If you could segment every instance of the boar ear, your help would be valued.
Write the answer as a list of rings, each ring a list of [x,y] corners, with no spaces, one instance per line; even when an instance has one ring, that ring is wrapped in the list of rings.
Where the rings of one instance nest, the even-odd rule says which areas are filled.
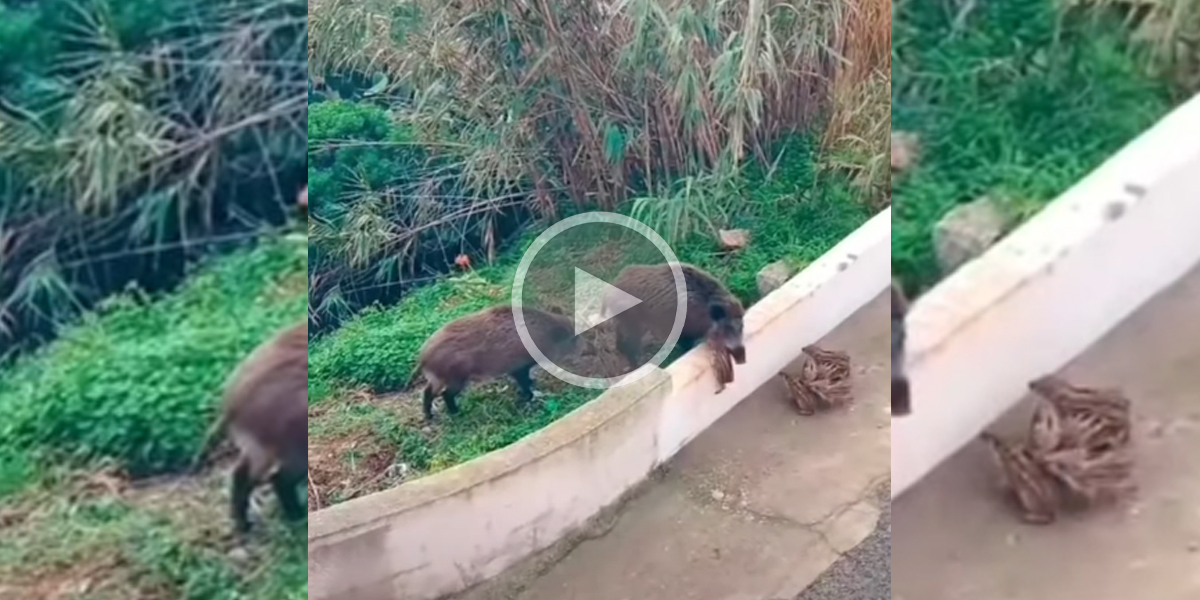
[[[714,322],[723,321],[727,318],[727,312],[724,306],[719,303],[711,303],[708,308],[710,317]]]

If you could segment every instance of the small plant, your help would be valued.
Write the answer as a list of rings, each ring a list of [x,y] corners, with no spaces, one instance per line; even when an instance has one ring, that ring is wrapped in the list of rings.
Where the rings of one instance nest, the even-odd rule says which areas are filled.
[[[711,175],[684,178],[675,185],[672,190],[658,197],[641,197],[633,200],[631,216],[663,234],[669,244],[673,244],[694,234],[707,234],[715,238],[720,228],[728,222],[730,210],[737,200],[726,179]]]

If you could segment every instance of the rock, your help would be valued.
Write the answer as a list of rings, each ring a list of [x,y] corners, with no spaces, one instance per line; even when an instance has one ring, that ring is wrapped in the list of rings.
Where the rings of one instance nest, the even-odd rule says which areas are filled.
[[[764,296],[779,288],[791,278],[796,272],[786,261],[780,260],[765,266],[757,275],[757,286],[760,294]]]
[[[723,248],[727,250],[737,250],[745,247],[749,244],[750,236],[749,231],[742,229],[736,229],[734,230],[719,230],[719,240]]]
[[[965,263],[981,255],[1003,235],[1009,221],[995,201],[989,197],[985,196],[973,202],[961,205],[951,210],[935,225],[933,234],[936,256],[943,273],[950,273]]]
[[[891,170],[895,172],[902,172],[914,166],[918,158],[919,146],[919,138],[917,134],[910,132],[896,131],[891,133]]]
[[[227,555],[230,560],[235,563],[247,563],[250,559],[250,553],[244,548],[239,546],[230,550]]]
[[[720,502],[724,500],[725,496],[724,492],[717,490],[713,490],[711,493],[713,500]]]

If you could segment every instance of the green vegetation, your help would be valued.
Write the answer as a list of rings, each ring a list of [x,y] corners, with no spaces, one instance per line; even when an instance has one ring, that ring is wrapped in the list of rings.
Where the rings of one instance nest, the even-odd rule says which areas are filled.
[[[455,418],[447,417],[431,428],[424,428],[417,393],[378,398],[373,395],[405,388],[421,346],[432,333],[451,320],[489,306],[508,303],[519,254],[541,231],[534,231],[494,265],[419,288],[394,307],[368,309],[331,334],[313,342],[310,352],[310,440],[314,483],[325,490],[324,505],[448,467],[505,446],[549,424],[597,395],[595,391],[572,387],[547,376],[537,383],[547,394],[541,403],[523,412],[516,408],[512,386],[504,381],[470,388],[462,397],[463,412]],[[722,278],[747,305],[758,299],[755,276],[764,265],[782,258],[800,267],[816,259],[869,217],[869,209],[856,201],[855,191],[847,180],[830,179],[815,186],[814,155],[810,146],[798,137],[784,147],[773,173],[753,167],[728,192],[729,225],[752,231],[751,246],[734,253],[721,252],[709,232],[695,232],[673,246],[681,261],[694,263]]]
[[[188,465],[212,420],[219,391],[230,371],[247,353],[281,327],[306,315],[305,279],[306,247],[299,243],[274,242],[250,252],[219,258],[196,273],[177,293],[150,303],[135,293],[112,297],[80,324],[62,331],[56,342],[22,358],[0,374],[0,447],[32,455],[82,463],[98,459],[112,459],[134,477],[176,471]]]
[[[211,250],[217,240],[252,238],[263,228],[282,225],[302,184],[305,153],[306,4],[297,0],[216,0],[209,2],[138,0],[49,0],[37,2],[0,0],[0,232],[0,361],[54,338],[55,330],[130,283],[152,290],[168,289],[180,282],[190,263]]]
[[[0,596],[7,598],[270,600],[307,598],[305,531],[270,520],[246,548],[231,540],[225,474],[216,468],[191,477],[178,474],[194,456],[215,416],[223,381],[248,352],[283,326],[306,315],[306,244],[279,240],[304,179],[305,152],[306,4],[297,0],[0,0]]]
[[[354,309],[348,298],[357,289],[399,279],[413,255],[459,246],[485,222],[482,215],[471,219],[470,199],[462,194],[454,165],[436,158],[417,140],[411,125],[395,121],[386,109],[372,104],[341,101],[313,103],[308,120],[309,142],[311,149],[308,172],[312,213],[319,216],[311,226],[310,273],[314,314],[320,317],[346,318]]]
[[[647,198],[684,217],[682,235],[733,210],[727,194],[681,192],[688,180],[698,189],[736,185],[744,168],[767,160],[782,138],[799,132],[818,138],[829,159],[821,166],[851,180],[857,200],[876,206],[886,193],[883,163],[887,142],[888,3],[881,0],[851,0],[833,3],[762,0],[727,5],[636,0],[618,6],[557,0],[519,9],[504,2],[451,3],[423,0],[406,3],[402,10],[366,2],[313,1],[310,13],[314,109],[310,116],[310,176],[314,192],[312,304],[316,321],[333,324],[378,300],[392,302],[416,280],[446,272],[458,252],[494,260],[529,222],[589,210],[617,210],[632,198]]]
[[[1001,0],[973,3],[958,27],[952,3],[908,0],[897,4],[894,14],[892,129],[920,135],[919,161],[913,169],[898,176],[894,187],[893,270],[911,294],[924,290],[941,278],[933,251],[932,228],[953,206],[991,194],[1018,221],[1026,219],[1167,112],[1174,101],[1186,94],[1188,82],[1168,75],[1183,64],[1164,53],[1189,36],[1169,28],[1160,30],[1151,46],[1135,42],[1128,24],[1117,19],[1111,2],[1071,2],[1082,7],[1068,10],[1049,0]],[[1163,2],[1142,22],[1144,26],[1166,23],[1200,32],[1199,11],[1187,13],[1186,2]]]
[[[0,580],[19,589],[47,589],[52,585],[89,586],[89,598],[117,599],[162,597],[210,600],[307,598],[305,531],[270,522],[243,562],[229,559],[226,480],[222,473],[137,484],[128,476],[175,472],[192,460],[216,414],[223,382],[238,362],[272,333],[306,315],[306,244],[281,240],[212,260],[199,269],[177,293],[153,300],[135,292],[112,298],[80,324],[66,328],[56,340],[0,371],[0,526]]]
[[[462,398],[464,413],[424,427],[419,400],[407,386],[419,349],[429,335],[454,318],[510,300],[510,286],[522,251],[550,224],[572,214],[600,210],[630,214],[670,240],[679,258],[715,273],[748,305],[757,299],[756,273],[781,258],[801,267],[812,261],[879,209],[886,194],[889,3],[882,0],[824,2],[765,0],[724,4],[636,0],[615,5],[559,0],[519,8],[504,2],[451,3],[417,0],[399,10],[366,2],[313,1],[310,9],[313,107],[310,113],[310,179],[314,196],[310,302],[316,322],[338,326],[312,343],[310,354],[310,508],[320,508],[471,459],[520,439],[586,402],[596,394],[547,379],[537,383],[547,396],[521,412],[506,381],[472,387]],[[752,241],[739,251],[723,251],[717,242],[720,229],[747,229]],[[595,261],[613,263],[636,252],[620,244],[598,242]],[[459,254],[468,256],[476,268],[465,275],[447,276]],[[547,289],[558,290],[562,277],[544,272]],[[588,259],[562,256],[559,264]]]
[[[753,238],[748,248],[734,253],[723,253],[709,232],[696,233],[672,245],[680,260],[702,267],[720,278],[748,305],[758,299],[755,274],[769,263],[783,258],[799,268],[814,260],[869,217],[867,208],[856,202],[852,190],[846,181],[831,181],[815,188],[812,148],[798,137],[782,149],[780,162],[769,179],[764,169],[752,168],[723,202],[736,209],[727,226],[751,230]],[[314,342],[310,354],[310,402],[317,402],[335,387],[368,386],[377,391],[399,390],[408,382],[418,350],[427,338],[445,323],[485,307],[510,302],[514,272],[522,252],[541,231],[535,229],[497,263],[463,276],[447,278],[439,284],[419,288],[394,307],[368,309],[332,334]]]

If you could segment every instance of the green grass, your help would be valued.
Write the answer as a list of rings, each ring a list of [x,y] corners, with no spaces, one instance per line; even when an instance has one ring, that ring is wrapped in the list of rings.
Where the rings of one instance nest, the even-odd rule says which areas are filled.
[[[449,321],[485,307],[510,303],[512,282],[521,254],[541,231],[532,231],[495,265],[417,289],[395,306],[370,308],[333,333],[314,342],[310,351],[310,444],[336,453],[338,481],[372,479],[373,469],[404,464],[408,477],[386,477],[371,484],[376,488],[417,475],[438,471],[507,445],[547,425],[595,397],[596,391],[573,387],[548,377],[538,384],[547,395],[541,403],[523,411],[516,409],[511,382],[471,387],[462,398],[462,414],[423,429],[416,395],[379,400],[378,393],[402,389],[408,381],[420,348],[429,335]],[[673,246],[680,260],[699,265],[724,280],[747,305],[757,300],[756,274],[764,265],[782,258],[800,268],[813,261],[869,218],[869,211],[857,202],[849,182],[831,179],[817,184],[812,153],[804,139],[789,143],[773,171],[754,169],[739,178],[722,200],[729,208],[726,226],[751,230],[750,246],[735,253],[722,253],[710,234],[694,233]],[[323,503],[336,502],[367,490],[350,488],[330,489]],[[616,255],[635,251],[622,247],[600,249],[607,261]],[[581,258],[556,256],[545,262],[576,265]],[[345,440],[355,440],[351,450],[341,450]],[[540,253],[535,265],[544,261]]]
[[[990,193],[1017,222],[1029,217],[1170,110],[1171,89],[1146,69],[1146,57],[1128,44],[1128,31],[1105,19],[1066,17],[1060,21],[1055,3],[1044,0],[999,0],[979,2],[961,31],[953,31],[954,12],[946,2],[906,1],[894,9],[892,128],[921,135],[921,159],[915,168],[896,178],[893,189],[893,271],[912,294],[928,288],[941,277],[933,251],[932,228],[952,207]]]
[[[252,349],[283,326],[306,316],[306,247],[291,241],[267,243],[252,251],[218,259],[200,269],[178,292],[149,303],[132,293],[110,299],[81,324],[61,331],[58,340],[36,353],[23,357],[0,374],[0,448],[81,463],[104,458],[116,460],[134,476],[175,471],[190,461],[215,415],[223,382],[233,367]]]
[[[793,138],[779,150],[772,166],[753,165],[737,183],[732,201],[733,215],[726,228],[750,230],[752,237],[749,247],[732,254],[722,253],[710,236],[694,236],[673,246],[681,261],[698,265],[718,277],[748,306],[758,299],[756,275],[764,266],[781,259],[798,268],[803,268],[821,256],[869,218],[869,210],[858,201],[859,196],[850,182],[832,174],[817,178],[814,149],[803,138]]]
[[[176,293],[150,300],[132,293],[113,299],[39,351],[0,368],[0,540],[0,581],[31,591],[52,584],[86,585],[93,591],[72,598],[170,598],[204,600],[271,600],[307,598],[305,527],[286,527],[271,515],[244,562],[232,561],[226,478],[219,470],[138,491],[123,487],[133,476],[174,473],[190,464],[215,416],[226,376],[252,349],[282,327],[306,316],[306,245],[293,240],[271,240],[252,249],[207,261]]]

